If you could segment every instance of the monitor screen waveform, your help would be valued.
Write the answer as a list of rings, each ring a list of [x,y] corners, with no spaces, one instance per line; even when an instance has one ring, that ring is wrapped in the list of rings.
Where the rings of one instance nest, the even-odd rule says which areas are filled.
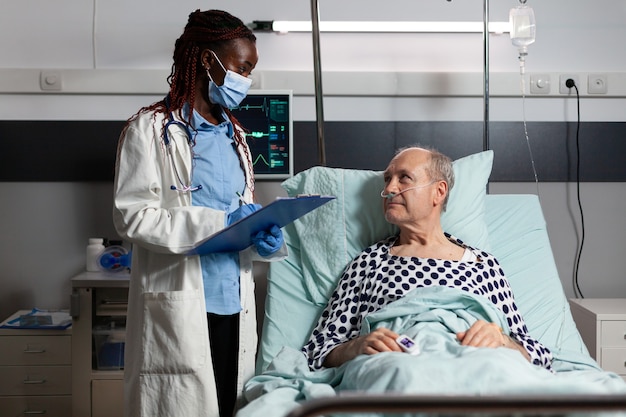
[[[261,90],[251,90],[248,95],[238,107],[231,109],[232,113],[248,131],[246,138],[252,154],[255,176],[260,179],[287,178],[293,174],[292,125],[291,105],[292,97],[291,91],[278,91],[272,92]]]

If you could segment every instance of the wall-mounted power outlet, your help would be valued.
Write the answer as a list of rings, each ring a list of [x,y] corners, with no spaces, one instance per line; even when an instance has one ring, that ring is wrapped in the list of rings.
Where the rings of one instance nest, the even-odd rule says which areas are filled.
[[[601,74],[595,73],[588,75],[588,80],[587,92],[590,94],[607,94],[608,90],[607,78],[606,74]]]
[[[559,93],[564,94],[577,93],[573,86],[572,88],[567,87],[566,83],[568,79],[572,79],[579,90],[580,90],[579,76],[575,74],[562,74],[559,78]]]

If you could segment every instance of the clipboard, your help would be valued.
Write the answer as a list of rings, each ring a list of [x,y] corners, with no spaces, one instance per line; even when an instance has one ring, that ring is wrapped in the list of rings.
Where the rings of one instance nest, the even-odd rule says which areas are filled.
[[[307,195],[294,197],[281,197],[246,217],[232,224],[219,232],[212,235],[195,248],[189,251],[186,255],[201,255],[222,252],[235,252],[243,250],[252,245],[252,235],[260,231],[269,229],[274,223],[281,228],[337,197],[331,196]]]

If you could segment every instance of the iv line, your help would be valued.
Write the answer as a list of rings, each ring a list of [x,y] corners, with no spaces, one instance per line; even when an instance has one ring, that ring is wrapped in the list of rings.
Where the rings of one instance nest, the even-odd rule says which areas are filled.
[[[536,186],[537,195],[541,201],[539,190],[538,177],[533,156],[530,142],[527,128],[526,115],[526,108],[525,104],[526,100],[525,91],[525,86],[524,71],[520,71],[521,77],[522,106],[522,115],[523,119],[524,133],[529,153]]]
[[[521,5],[510,10],[509,14],[509,18],[511,25],[511,38],[513,45],[518,46],[519,56],[519,62],[520,80],[522,99],[522,113],[525,139],[527,144],[536,186],[537,190],[537,195],[540,199],[539,190],[538,177],[533,156],[528,133],[526,117],[526,113],[525,76],[525,63],[528,52],[528,46],[535,42],[535,34],[536,26],[533,8],[526,6],[526,0],[519,0]]]

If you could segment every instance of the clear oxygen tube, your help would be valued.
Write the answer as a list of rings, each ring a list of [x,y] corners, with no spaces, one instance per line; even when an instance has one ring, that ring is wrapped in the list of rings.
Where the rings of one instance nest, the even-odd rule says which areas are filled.
[[[520,4],[516,7],[511,9],[509,14],[510,30],[510,35],[513,45],[517,47],[519,52],[520,72],[523,75],[525,71],[525,59],[528,53],[528,46],[535,42],[536,28],[535,16],[532,8],[526,5],[526,0],[520,0]]]
[[[436,181],[434,180],[430,182],[429,183],[417,186],[410,187],[402,190],[396,193],[392,193],[392,192],[385,194],[385,190],[383,189],[380,194],[381,197],[390,200],[399,195],[407,191],[411,190],[424,188],[434,183]]]

